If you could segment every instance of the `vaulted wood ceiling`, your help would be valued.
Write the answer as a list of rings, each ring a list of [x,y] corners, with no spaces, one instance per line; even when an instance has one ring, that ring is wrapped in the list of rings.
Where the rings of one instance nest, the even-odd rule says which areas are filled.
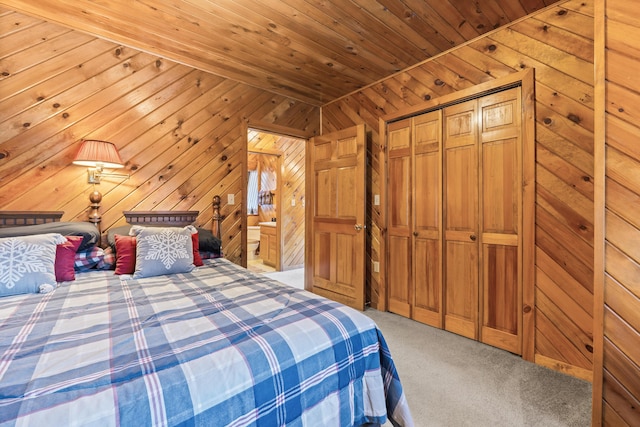
[[[557,0],[229,0],[0,0],[8,8],[98,36],[228,78],[316,105],[320,105],[388,76],[556,2]]]

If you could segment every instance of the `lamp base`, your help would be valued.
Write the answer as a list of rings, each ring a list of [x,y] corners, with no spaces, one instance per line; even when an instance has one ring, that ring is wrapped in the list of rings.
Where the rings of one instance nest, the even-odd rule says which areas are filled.
[[[95,190],[90,194],[89,198],[91,202],[90,206],[89,217],[89,222],[96,224],[96,227],[101,221],[101,216],[99,210],[102,199],[102,195],[99,191]]]

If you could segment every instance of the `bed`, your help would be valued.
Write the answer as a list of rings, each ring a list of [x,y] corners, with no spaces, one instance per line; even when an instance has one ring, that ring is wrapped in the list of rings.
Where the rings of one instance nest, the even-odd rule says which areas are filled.
[[[181,425],[236,426],[352,426],[390,422],[398,427],[414,425],[389,349],[374,322],[365,315],[340,304],[253,273],[222,258],[202,259],[202,265],[186,271],[140,277],[135,274],[116,274],[110,269],[74,270],[75,279],[58,283],[54,288],[0,297],[0,425],[112,426]],[[129,212],[128,220],[138,222],[129,229],[138,239],[138,263],[144,232],[154,232],[146,224],[181,230],[187,228],[184,215],[163,217]],[[51,219],[42,211],[32,220],[25,220],[23,213],[1,212],[0,226],[22,226],[60,220],[60,211]],[[219,220],[214,222],[214,234],[220,231]],[[193,239],[193,259],[197,246]]]

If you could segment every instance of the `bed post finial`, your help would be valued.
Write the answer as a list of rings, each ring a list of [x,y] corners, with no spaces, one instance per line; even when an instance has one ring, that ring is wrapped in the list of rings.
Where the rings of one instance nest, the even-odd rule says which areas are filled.
[[[94,190],[89,197],[91,203],[90,206],[89,218],[89,222],[93,223],[99,230],[100,228],[101,216],[99,211],[100,205],[102,199],[102,195],[98,190]]]
[[[220,206],[221,200],[220,196],[216,195],[213,198],[213,216],[212,218],[213,222],[212,227],[212,231],[213,235],[222,240],[221,235],[221,223],[222,217],[220,214]]]

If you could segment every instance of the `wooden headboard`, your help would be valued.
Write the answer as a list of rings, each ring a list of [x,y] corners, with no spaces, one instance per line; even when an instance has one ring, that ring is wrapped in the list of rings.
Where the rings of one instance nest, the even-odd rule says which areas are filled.
[[[123,214],[127,222],[132,225],[141,225],[186,226],[194,223],[200,211],[124,211]]]
[[[62,211],[0,211],[0,228],[17,227],[17,226],[34,225],[55,222],[59,222],[64,212]]]
[[[196,221],[199,211],[124,211],[123,214],[128,224],[135,225],[178,226],[184,226],[192,224]],[[220,196],[214,196],[213,201],[212,233],[221,240],[221,228],[220,226],[222,218],[220,214]]]
[[[185,226],[194,223],[200,211],[125,211],[123,213],[128,223],[134,225],[138,224],[153,225]],[[0,228],[13,227],[27,225],[33,225],[54,222],[59,222],[64,212],[62,211],[0,211]],[[220,197],[216,195],[213,199],[213,216],[212,233],[221,240],[221,222],[223,218],[220,213]]]

